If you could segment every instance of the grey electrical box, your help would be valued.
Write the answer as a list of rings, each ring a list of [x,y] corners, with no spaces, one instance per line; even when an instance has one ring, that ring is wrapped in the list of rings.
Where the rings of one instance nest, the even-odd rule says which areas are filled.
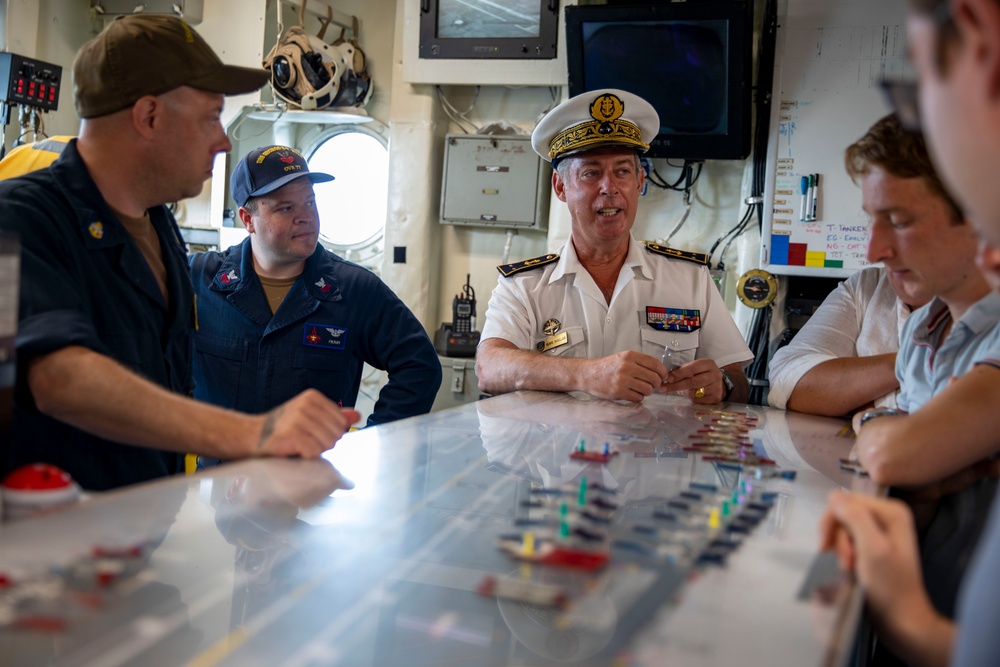
[[[204,0],[91,0],[91,6],[97,14],[105,18],[109,18],[137,13],[154,14],[166,14],[180,17],[189,24],[194,25],[202,22]]]
[[[475,358],[457,358],[438,355],[442,368],[442,383],[431,408],[431,412],[454,407],[479,400],[485,396],[478,390],[478,381],[475,371]]]
[[[549,197],[551,189],[551,166],[532,150],[529,136],[448,134],[446,138],[441,204],[441,221],[448,224],[508,228],[517,228],[543,231],[547,229]]]

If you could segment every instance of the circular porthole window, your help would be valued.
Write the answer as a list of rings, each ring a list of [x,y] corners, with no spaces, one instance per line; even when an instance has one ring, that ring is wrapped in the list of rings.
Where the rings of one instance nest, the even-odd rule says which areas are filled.
[[[382,137],[362,130],[355,126],[334,129],[321,138],[307,157],[311,171],[323,172],[333,175],[336,180],[314,188],[321,224],[320,233],[323,240],[337,249],[358,249],[380,241],[384,230],[387,209],[388,159],[387,145]]]

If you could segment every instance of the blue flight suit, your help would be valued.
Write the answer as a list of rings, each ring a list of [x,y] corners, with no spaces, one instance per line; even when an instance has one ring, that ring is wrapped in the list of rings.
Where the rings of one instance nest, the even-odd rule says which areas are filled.
[[[220,406],[250,413],[263,413],[313,387],[344,407],[354,407],[360,385],[364,363],[388,372],[389,381],[382,389],[367,425],[379,424],[429,412],[441,382],[441,366],[434,349],[421,324],[401,300],[374,274],[333,254],[319,244],[273,317],[254,267],[249,238],[222,252],[197,253],[191,256],[191,276],[196,289],[198,328],[195,334],[195,398]]]
[[[157,281],[137,245],[104,200],[81,159],[74,139],[51,167],[0,183],[0,232],[19,234],[21,241],[20,301],[16,342],[17,376],[9,442],[1,443],[0,476],[26,463],[47,462],[66,470],[84,489],[103,490],[169,475],[183,470],[182,455],[116,443],[90,434],[39,413],[26,381],[26,366],[34,358],[77,344],[108,356],[148,380],[180,394],[189,395],[193,386],[191,370],[193,317],[192,292],[184,245],[172,215],[161,205],[147,211],[158,236],[167,273],[169,304],[165,302]]]

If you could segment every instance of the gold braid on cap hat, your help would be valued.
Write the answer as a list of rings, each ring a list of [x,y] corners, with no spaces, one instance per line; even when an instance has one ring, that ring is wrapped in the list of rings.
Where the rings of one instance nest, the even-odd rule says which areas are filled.
[[[624,145],[634,147],[645,151],[649,149],[649,145],[643,142],[640,129],[632,122],[621,118],[624,111],[624,103],[619,97],[606,92],[594,100],[589,109],[592,119],[571,127],[559,133],[549,142],[549,156],[551,160],[563,154],[578,151],[599,145]]]

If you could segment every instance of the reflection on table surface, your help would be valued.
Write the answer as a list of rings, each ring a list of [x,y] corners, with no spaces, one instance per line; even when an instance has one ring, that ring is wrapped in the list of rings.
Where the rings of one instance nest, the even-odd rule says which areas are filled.
[[[322,460],[263,460],[234,463],[201,473],[101,495],[72,509],[0,527],[0,573],[13,584],[0,588],[0,654],[14,664],[377,665],[599,665],[836,664],[858,612],[858,594],[816,554],[816,527],[829,489],[842,486],[870,493],[876,490],[867,480],[841,471],[838,464],[854,443],[840,421],[736,404],[705,408],[675,396],[654,396],[637,405],[526,391],[349,434]],[[774,500],[767,514],[722,566],[680,566],[659,557],[611,550],[611,564],[597,573],[521,564],[497,548],[497,537],[520,532],[542,489],[575,489],[583,481],[604,488],[617,506],[604,530],[612,537],[627,536],[693,483],[723,494],[751,486]],[[756,477],[758,468],[721,465],[686,449],[711,420],[738,413],[752,416],[752,454],[798,472],[795,480]],[[573,594],[569,608],[560,610],[475,593],[486,574],[539,587],[556,586]],[[604,464],[569,458],[580,443],[619,452]]]

